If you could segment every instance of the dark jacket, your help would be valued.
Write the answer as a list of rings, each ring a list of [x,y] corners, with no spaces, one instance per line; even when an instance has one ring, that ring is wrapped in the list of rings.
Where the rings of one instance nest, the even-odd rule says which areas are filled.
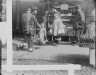
[[[29,14],[24,13],[22,17],[23,30],[23,31],[29,33],[27,34],[35,35],[36,33],[36,27],[40,25],[39,24],[37,20],[37,19],[34,14],[28,13]]]

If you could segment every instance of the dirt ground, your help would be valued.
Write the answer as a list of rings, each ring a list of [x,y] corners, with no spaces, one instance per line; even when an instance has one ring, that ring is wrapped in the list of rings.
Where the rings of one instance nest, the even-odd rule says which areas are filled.
[[[96,74],[96,70],[94,70],[94,68],[89,65],[89,49],[87,48],[77,46],[79,45],[74,45],[74,46],[71,44],[67,43],[63,43],[59,46],[48,45],[50,44],[43,46],[39,46],[35,45],[34,48],[35,46],[35,50],[33,52],[29,52],[27,49],[27,47],[25,47],[25,48],[18,51],[16,50],[17,42],[18,41],[14,41],[13,44],[13,64],[16,65],[57,65],[72,64],[80,64],[81,66],[81,71],[75,71],[75,75],[93,75],[91,74],[95,71]],[[19,74],[23,75],[21,74],[28,75],[68,75],[67,71],[15,71],[11,73],[10,73],[3,71],[2,70],[2,75],[14,75]],[[3,59],[7,58],[6,57],[6,50],[3,50]]]
[[[67,64],[71,63],[72,64],[80,64],[86,66],[84,65],[89,65],[89,49],[87,48],[80,47],[77,45],[73,46],[72,44],[66,43],[62,43],[62,44],[58,46],[53,46],[52,44],[44,45],[46,46],[41,46],[35,45],[34,48],[35,46],[35,50],[33,52],[29,52],[27,49],[27,47],[24,48],[19,50],[18,52],[16,49],[16,47],[18,43],[19,42],[15,41],[13,43],[13,64],[16,65],[56,65]]]

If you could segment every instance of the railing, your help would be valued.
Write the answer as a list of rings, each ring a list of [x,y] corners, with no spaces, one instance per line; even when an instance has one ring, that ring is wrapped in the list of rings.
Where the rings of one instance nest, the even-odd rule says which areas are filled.
[[[7,66],[2,65],[4,66],[2,66],[2,70],[7,70],[7,72],[11,73],[15,71],[24,71],[22,70],[27,71],[37,70],[40,71],[44,71],[49,70],[47,71],[51,70],[55,70],[53,71],[59,70],[57,71],[62,70],[68,71],[68,75],[75,75],[75,70],[81,70],[81,65],[67,64],[69,65],[59,65],[61,66],[57,65],[59,66],[55,65],[46,66],[44,65],[39,65],[41,66],[38,65],[34,66],[36,65],[31,66],[33,65],[29,66],[28,65],[24,65],[20,66],[22,65],[10,66],[11,67]]]

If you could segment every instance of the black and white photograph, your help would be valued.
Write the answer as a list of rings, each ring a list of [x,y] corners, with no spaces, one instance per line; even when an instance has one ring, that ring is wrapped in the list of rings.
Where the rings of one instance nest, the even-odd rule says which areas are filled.
[[[7,11],[6,10],[6,5],[7,7],[6,2],[8,0],[0,0],[0,22],[6,22],[6,17],[7,19],[6,14]]]
[[[12,35],[13,55],[13,65],[57,65],[76,64],[80,64],[83,69],[84,70],[88,69],[91,70],[92,66],[94,69],[95,65],[95,21],[96,23],[95,14],[95,5],[96,1],[94,0],[12,0]]]

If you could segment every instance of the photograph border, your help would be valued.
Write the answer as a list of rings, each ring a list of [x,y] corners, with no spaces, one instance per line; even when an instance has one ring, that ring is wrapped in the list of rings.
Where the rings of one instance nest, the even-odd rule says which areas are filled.
[[[7,65],[0,65],[2,66],[2,70],[7,70],[8,72],[12,72],[14,70],[66,70],[70,72],[70,74],[69,75],[71,74],[72,75],[73,71],[74,73],[74,69],[77,70],[81,70],[81,65],[75,65],[71,64],[67,65],[13,65],[13,56],[12,41],[12,0],[7,0],[7,24],[6,22],[7,26]]]

